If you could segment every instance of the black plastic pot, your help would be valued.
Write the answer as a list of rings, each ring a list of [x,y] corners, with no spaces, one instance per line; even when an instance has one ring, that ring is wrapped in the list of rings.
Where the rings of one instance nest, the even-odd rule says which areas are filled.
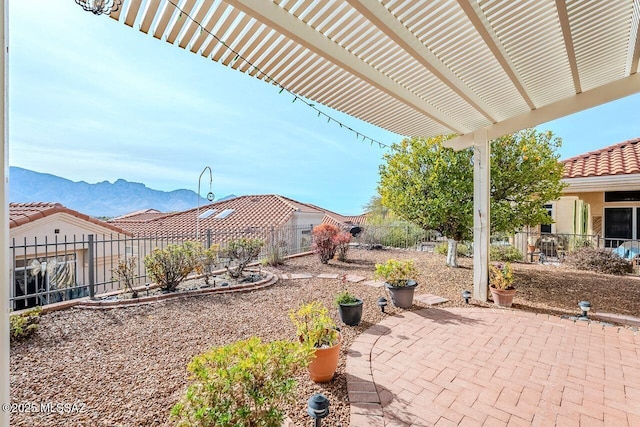
[[[392,302],[394,306],[401,308],[408,308],[412,307],[413,303],[413,298],[415,289],[417,286],[417,282],[413,280],[409,280],[407,285],[400,287],[392,286],[388,283],[385,284],[390,293]]]
[[[358,299],[356,303],[350,304],[339,304],[338,309],[341,321],[347,325],[352,326],[356,326],[360,323],[362,316],[363,300]]]

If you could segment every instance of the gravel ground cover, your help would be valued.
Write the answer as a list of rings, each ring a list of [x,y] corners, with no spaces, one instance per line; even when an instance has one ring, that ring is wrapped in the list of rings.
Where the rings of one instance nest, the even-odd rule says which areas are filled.
[[[340,279],[310,279],[281,280],[271,288],[249,293],[200,296],[135,307],[102,311],[73,309],[43,315],[39,331],[29,340],[11,345],[11,403],[35,404],[39,408],[41,403],[76,403],[75,407],[56,407],[60,411],[47,414],[40,412],[12,414],[11,423],[17,426],[171,426],[168,416],[170,409],[181,397],[188,383],[187,364],[193,356],[215,346],[226,344],[255,335],[265,340],[294,339],[295,331],[287,316],[288,310],[314,300],[322,301],[339,324],[338,315],[333,303],[334,295],[345,287]],[[569,270],[558,266],[531,264],[514,264],[515,281],[518,290],[513,308],[553,314],[577,314],[577,301],[588,298],[596,311],[640,316],[640,279],[630,276],[621,277]],[[373,278],[374,264],[391,258],[414,259],[421,274],[416,294],[431,293],[452,300],[438,307],[465,306],[459,292],[472,288],[472,260],[462,258],[458,269],[446,268],[443,256],[422,252],[395,250],[351,250],[348,263],[335,261],[323,266],[314,255],[290,259],[285,265],[272,271],[279,273],[326,273],[349,274]],[[349,414],[345,370],[345,352],[343,351],[335,379],[329,384],[313,384],[304,372],[300,374],[295,404],[285,409],[296,426],[311,425],[306,410],[306,401],[313,393],[321,392],[331,400],[331,414],[323,424],[329,426],[349,426]],[[348,348],[357,335],[384,317],[376,305],[377,298],[385,295],[384,289],[359,283],[347,283],[346,287],[365,301],[362,324],[357,327],[342,326],[343,348]],[[387,311],[390,315],[403,311],[389,306]],[[418,301],[413,309],[425,308]],[[474,303],[484,307],[490,304]]]

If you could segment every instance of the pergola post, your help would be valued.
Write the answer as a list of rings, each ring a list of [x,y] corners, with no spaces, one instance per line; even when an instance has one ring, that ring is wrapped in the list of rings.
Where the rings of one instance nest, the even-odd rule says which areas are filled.
[[[9,198],[8,179],[9,164],[8,157],[9,152],[7,112],[8,103],[7,86],[8,67],[6,62],[8,45],[8,12],[7,8],[8,0],[1,0],[0,5],[0,37],[2,37],[2,47],[3,51],[0,55],[0,67],[3,71],[3,77],[0,83],[0,94],[2,98],[2,105],[0,113],[0,130],[3,136],[2,165],[1,181],[2,191],[2,207],[0,211],[0,258],[2,275],[0,297],[0,349],[0,372],[2,373],[0,383],[0,402],[3,406],[10,403],[10,358],[9,317],[10,276],[9,263],[9,215],[8,202]],[[0,414],[0,425],[8,427],[10,420],[10,412],[2,410]]]
[[[473,299],[487,302],[488,286],[490,212],[490,145],[487,130],[481,129],[474,132],[473,137],[474,157],[474,201],[473,224],[474,288]]]

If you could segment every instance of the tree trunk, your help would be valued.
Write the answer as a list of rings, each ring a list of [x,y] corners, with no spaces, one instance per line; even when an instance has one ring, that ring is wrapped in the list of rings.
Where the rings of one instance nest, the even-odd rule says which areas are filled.
[[[457,258],[457,249],[458,241],[454,239],[448,239],[447,265],[451,267],[458,267]]]

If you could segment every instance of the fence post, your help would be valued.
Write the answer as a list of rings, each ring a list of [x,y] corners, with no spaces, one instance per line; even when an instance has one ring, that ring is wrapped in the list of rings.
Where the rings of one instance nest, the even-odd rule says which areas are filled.
[[[88,263],[89,295],[92,300],[95,296],[95,282],[94,259],[94,234],[89,234],[88,237],[88,259],[89,257]]]

